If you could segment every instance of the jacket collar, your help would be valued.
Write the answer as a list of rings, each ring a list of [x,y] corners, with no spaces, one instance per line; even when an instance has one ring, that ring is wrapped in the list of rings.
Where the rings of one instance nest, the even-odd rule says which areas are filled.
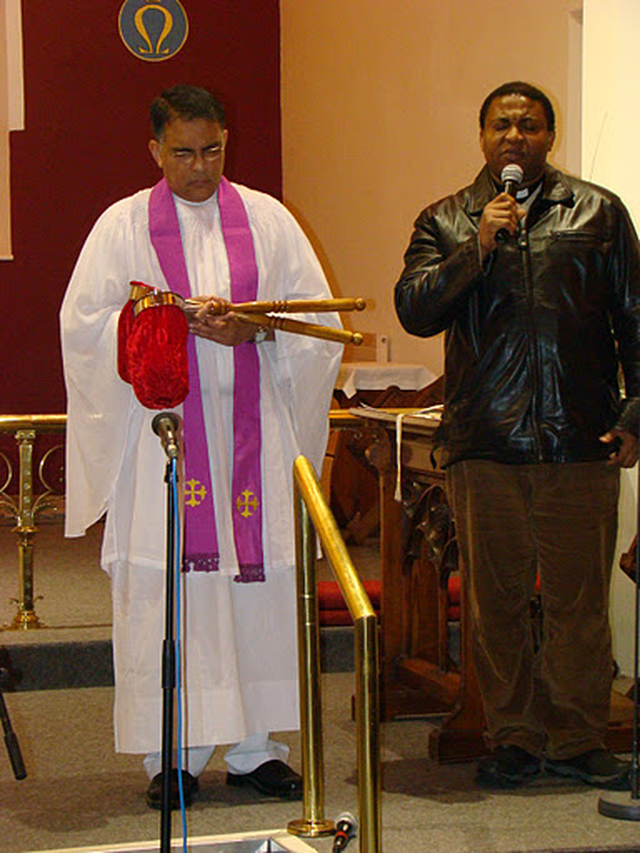
[[[563,204],[570,206],[573,201],[574,193],[565,175],[548,164],[545,166],[544,181],[539,201],[551,206],[555,204]],[[480,216],[486,204],[496,196],[496,187],[486,164],[468,190],[467,211],[472,216]]]

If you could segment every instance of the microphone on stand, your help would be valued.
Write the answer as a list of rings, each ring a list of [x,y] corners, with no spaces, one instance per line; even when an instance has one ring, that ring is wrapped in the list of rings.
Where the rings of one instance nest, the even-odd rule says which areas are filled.
[[[515,194],[518,187],[522,182],[524,177],[523,169],[517,164],[507,164],[503,169],[501,175],[501,180],[504,186],[504,192],[515,198]],[[495,238],[497,243],[505,243],[510,235],[506,228],[500,228],[496,234]]]
[[[355,836],[358,825],[356,818],[350,812],[343,812],[337,817],[335,822],[336,828],[332,849],[332,853],[337,853],[345,849],[350,839]]]
[[[179,455],[179,445],[177,435],[179,421],[177,415],[171,412],[160,412],[153,418],[152,425],[153,431],[160,437],[161,443],[166,455],[170,459],[177,459]]]

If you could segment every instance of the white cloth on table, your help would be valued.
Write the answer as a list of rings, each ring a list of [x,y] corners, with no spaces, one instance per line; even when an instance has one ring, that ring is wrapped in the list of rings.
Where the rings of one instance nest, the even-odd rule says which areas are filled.
[[[402,390],[418,390],[427,386],[437,378],[425,365],[419,364],[392,362],[343,362],[340,367],[336,383],[336,388],[343,391],[347,398],[353,397],[358,391],[375,390],[384,390],[395,385]]]

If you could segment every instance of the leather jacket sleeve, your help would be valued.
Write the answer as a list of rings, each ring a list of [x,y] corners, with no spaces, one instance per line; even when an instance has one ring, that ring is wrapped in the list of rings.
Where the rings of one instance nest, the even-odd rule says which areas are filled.
[[[429,337],[446,330],[453,320],[455,314],[484,277],[484,269],[480,262],[477,232],[468,222],[468,233],[464,235],[462,240],[450,229],[444,234],[428,208],[421,213],[416,221],[410,243],[404,257],[405,265],[401,277],[395,287],[395,303],[398,316],[406,332],[422,337]]]
[[[621,203],[618,209],[618,226],[611,253],[610,274],[613,285],[613,297],[610,311],[613,331],[617,342],[619,360],[624,379],[625,397],[621,413],[616,426],[637,436],[639,431],[640,409],[640,261],[637,235],[626,209]]]

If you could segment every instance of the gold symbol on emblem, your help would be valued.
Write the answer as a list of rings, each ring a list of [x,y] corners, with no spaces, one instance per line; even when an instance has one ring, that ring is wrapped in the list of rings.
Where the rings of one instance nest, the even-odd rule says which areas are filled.
[[[192,507],[198,506],[204,499],[207,493],[206,488],[195,478],[185,482],[185,504]]]
[[[148,3],[136,12],[134,16],[134,21],[136,29],[147,45],[147,49],[140,47],[140,54],[153,54],[158,56],[162,54],[169,54],[169,48],[162,48],[163,42],[172,29],[174,24],[173,17],[167,9],[159,5],[152,3]],[[144,14],[149,10],[155,10],[159,12],[163,15],[164,21],[162,32],[157,39],[155,46],[152,45],[149,33],[144,21]]]
[[[259,504],[256,495],[249,489],[245,489],[237,499],[236,504],[238,510],[242,516],[246,518],[252,516],[257,509]]]
[[[182,48],[188,35],[189,25],[186,13],[180,0],[123,0],[118,17],[119,34],[126,47],[139,59],[151,62],[163,61],[171,58]]]

